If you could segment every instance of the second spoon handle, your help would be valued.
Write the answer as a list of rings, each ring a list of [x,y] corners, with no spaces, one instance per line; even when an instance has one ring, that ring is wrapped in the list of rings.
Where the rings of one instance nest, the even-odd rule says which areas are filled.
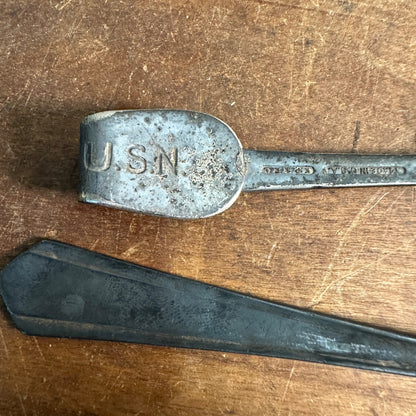
[[[248,191],[267,190],[300,189],[331,187],[377,186],[384,185],[411,185],[416,184],[416,159],[414,155],[367,155],[345,154],[322,154],[245,150],[244,155],[247,168],[247,173],[243,190]]]
[[[194,348],[295,359],[416,376],[416,339],[406,336],[271,302],[160,271],[147,268],[62,243],[46,240],[34,246],[11,262],[0,274],[0,291],[7,307],[18,328],[28,334],[36,335],[132,342],[166,346]]]

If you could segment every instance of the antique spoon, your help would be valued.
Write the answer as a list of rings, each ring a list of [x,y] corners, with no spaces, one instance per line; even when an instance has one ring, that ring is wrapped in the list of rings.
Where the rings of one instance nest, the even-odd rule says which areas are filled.
[[[242,191],[302,189],[308,188],[395,185],[416,185],[416,163],[414,155],[376,155],[299,153],[272,151],[243,150],[240,142],[230,127],[215,117],[202,113],[180,110],[125,110],[102,112],[86,117],[81,126],[80,155],[80,200],[147,214],[174,218],[193,219],[208,217],[222,212],[232,205]]]
[[[19,329],[30,335],[95,339],[223,351],[294,359],[416,376],[416,339],[411,337],[276,303],[140,266],[62,243],[46,240],[35,245],[8,264],[0,274],[0,291],[10,314]]]

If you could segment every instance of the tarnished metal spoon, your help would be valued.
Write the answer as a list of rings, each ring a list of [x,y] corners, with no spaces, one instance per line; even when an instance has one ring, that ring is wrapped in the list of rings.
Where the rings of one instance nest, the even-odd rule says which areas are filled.
[[[240,142],[231,128],[217,118],[203,113],[180,110],[125,110],[102,112],[86,117],[81,126],[80,157],[80,200],[157,216],[186,219],[194,219],[208,217],[222,212],[232,205],[242,191],[297,189],[324,187],[376,186],[383,185],[416,185],[416,163],[414,155],[377,155],[297,153],[273,151],[243,150]]]
[[[43,241],[17,257],[0,274],[0,292],[13,319],[19,329],[30,335],[96,339],[213,350],[287,358],[416,376],[416,339],[410,337],[275,303],[159,271],[150,269],[54,241]]]

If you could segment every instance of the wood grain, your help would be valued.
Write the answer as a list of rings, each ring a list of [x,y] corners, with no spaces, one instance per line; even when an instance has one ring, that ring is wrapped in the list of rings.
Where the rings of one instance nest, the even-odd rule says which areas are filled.
[[[0,59],[2,71],[0,94],[0,268],[33,243],[46,236],[130,261],[262,297],[416,335],[416,236],[415,187],[321,190],[243,194],[227,212],[213,218],[188,222],[151,217],[78,203],[76,194],[79,124],[83,116],[100,110],[131,108],[177,108],[199,110],[219,117],[233,127],[245,148],[304,151],[382,153],[416,153],[416,10],[409,1],[383,0],[368,3],[348,0],[234,1],[106,1],[84,2],[79,0],[23,1],[5,0],[0,17]],[[82,341],[24,336],[15,328],[1,302],[0,319],[0,415],[221,415],[412,415],[416,413],[416,381],[410,378],[280,359],[105,342]]]

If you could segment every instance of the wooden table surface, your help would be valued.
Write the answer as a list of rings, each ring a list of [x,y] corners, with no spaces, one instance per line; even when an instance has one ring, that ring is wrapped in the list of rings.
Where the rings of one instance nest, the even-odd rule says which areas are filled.
[[[245,148],[313,152],[416,153],[416,9],[411,1],[387,0],[364,2],[346,0],[230,1],[97,1],[63,0],[37,1],[7,0],[2,2],[0,49],[1,75],[0,84],[0,268],[42,237],[56,239],[133,262],[268,299],[416,335],[416,188],[411,186],[356,189],[289,191],[243,194],[227,212],[209,219],[185,221],[151,217],[77,202],[77,159],[80,121],[87,114],[108,109],[145,108],[178,108],[202,111],[219,117],[233,128]],[[14,326],[2,302],[0,308],[0,415],[9,415],[351,415],[416,415],[416,380],[412,378],[274,358],[95,341],[23,336]]]

